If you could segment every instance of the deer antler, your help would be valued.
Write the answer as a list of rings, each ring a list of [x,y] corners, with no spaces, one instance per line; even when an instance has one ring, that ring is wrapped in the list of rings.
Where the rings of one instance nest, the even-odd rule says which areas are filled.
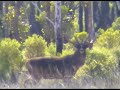
[[[77,37],[74,36],[75,39],[77,44],[81,43],[79,42]]]

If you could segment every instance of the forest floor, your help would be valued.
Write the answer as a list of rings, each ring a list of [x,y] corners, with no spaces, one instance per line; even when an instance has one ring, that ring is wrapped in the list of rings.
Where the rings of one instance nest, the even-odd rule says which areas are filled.
[[[30,89],[28,88],[32,89],[30,88],[35,89],[63,89],[67,88],[74,89],[119,89],[120,87],[120,73],[118,73],[118,74],[111,78],[106,78],[108,79],[104,78],[105,79],[101,78],[90,78],[75,80],[65,80],[67,81],[52,79],[53,80],[47,79],[42,79],[38,82],[35,84],[33,84],[33,80],[31,84],[30,82],[25,85],[24,82],[24,81],[27,76],[22,76],[18,82],[19,83],[13,83],[15,84],[8,82],[0,82],[0,88],[3,89],[23,89],[25,88]]]
[[[11,88],[15,89],[13,88],[18,89],[28,88],[43,89],[41,88],[48,89],[53,89],[51,88],[58,89],[56,88],[60,89],[58,88],[62,89],[60,88],[64,89],[65,88],[76,89],[74,88],[79,89],[93,89],[91,88],[96,89],[114,89],[112,88],[117,89],[119,89],[120,87],[120,79],[118,80],[109,80],[111,79],[107,80],[100,79],[98,80],[99,79],[93,80],[83,80],[82,82],[78,80],[77,81],[71,80],[64,82],[61,80],[47,80],[43,79],[35,85],[29,84],[24,87],[24,85],[19,83],[17,83],[13,84],[8,82],[9,83],[3,83],[5,82],[0,83],[0,88],[3,89],[10,89],[8,88],[12,89]]]

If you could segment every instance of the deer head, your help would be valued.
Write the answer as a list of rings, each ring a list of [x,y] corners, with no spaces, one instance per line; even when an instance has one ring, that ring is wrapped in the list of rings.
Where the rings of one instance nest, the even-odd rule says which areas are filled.
[[[86,49],[87,48],[92,49],[93,45],[93,41],[94,40],[90,39],[89,35],[83,42],[81,42],[77,39],[79,38],[74,37],[76,41],[75,43],[74,41],[74,43],[70,41],[70,43],[72,43],[76,49],[80,51],[80,53],[84,53]]]

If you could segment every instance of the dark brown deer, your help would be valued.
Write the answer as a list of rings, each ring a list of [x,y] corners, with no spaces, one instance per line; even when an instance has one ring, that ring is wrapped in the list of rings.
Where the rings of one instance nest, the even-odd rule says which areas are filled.
[[[93,43],[94,42],[89,42],[79,43],[77,39],[76,40],[77,42],[73,44],[75,46],[76,50],[74,53],[75,54],[64,56],[66,57],[38,57],[30,59],[26,64],[26,66],[29,72],[33,79],[34,78],[36,80],[40,80],[41,78],[48,79],[57,79],[72,78],[75,74],[79,67],[81,67],[83,64],[84,66],[84,64],[86,57],[86,48],[89,48],[87,47],[91,48],[91,47]]]

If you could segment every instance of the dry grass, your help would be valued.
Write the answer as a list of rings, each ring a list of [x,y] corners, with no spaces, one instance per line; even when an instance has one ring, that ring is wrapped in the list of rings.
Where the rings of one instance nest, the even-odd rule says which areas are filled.
[[[120,73],[116,73],[118,74],[113,74],[115,75],[110,78],[90,78],[75,80],[64,80],[66,81],[60,80],[54,80],[56,79],[48,80],[42,79],[38,82],[36,83],[38,84],[33,85],[33,81],[32,83],[28,82],[29,84],[26,85],[26,87],[24,87],[24,81],[27,80],[28,76],[29,75],[23,74],[22,73],[20,78],[19,76],[18,83],[13,84],[9,82],[5,83],[6,82],[0,82],[0,88],[5,89],[10,89],[8,88],[12,89],[10,88],[16,89],[31,88],[29,89],[33,88],[40,89],[44,88],[46,89],[50,89],[54,88],[52,89],[61,88],[59,89],[63,88],[62,89],[66,88],[75,89],[75,88],[79,89],[77,88],[82,89],[90,89],[94,88],[99,89],[110,89],[114,88],[115,89],[119,89],[120,87]]]

